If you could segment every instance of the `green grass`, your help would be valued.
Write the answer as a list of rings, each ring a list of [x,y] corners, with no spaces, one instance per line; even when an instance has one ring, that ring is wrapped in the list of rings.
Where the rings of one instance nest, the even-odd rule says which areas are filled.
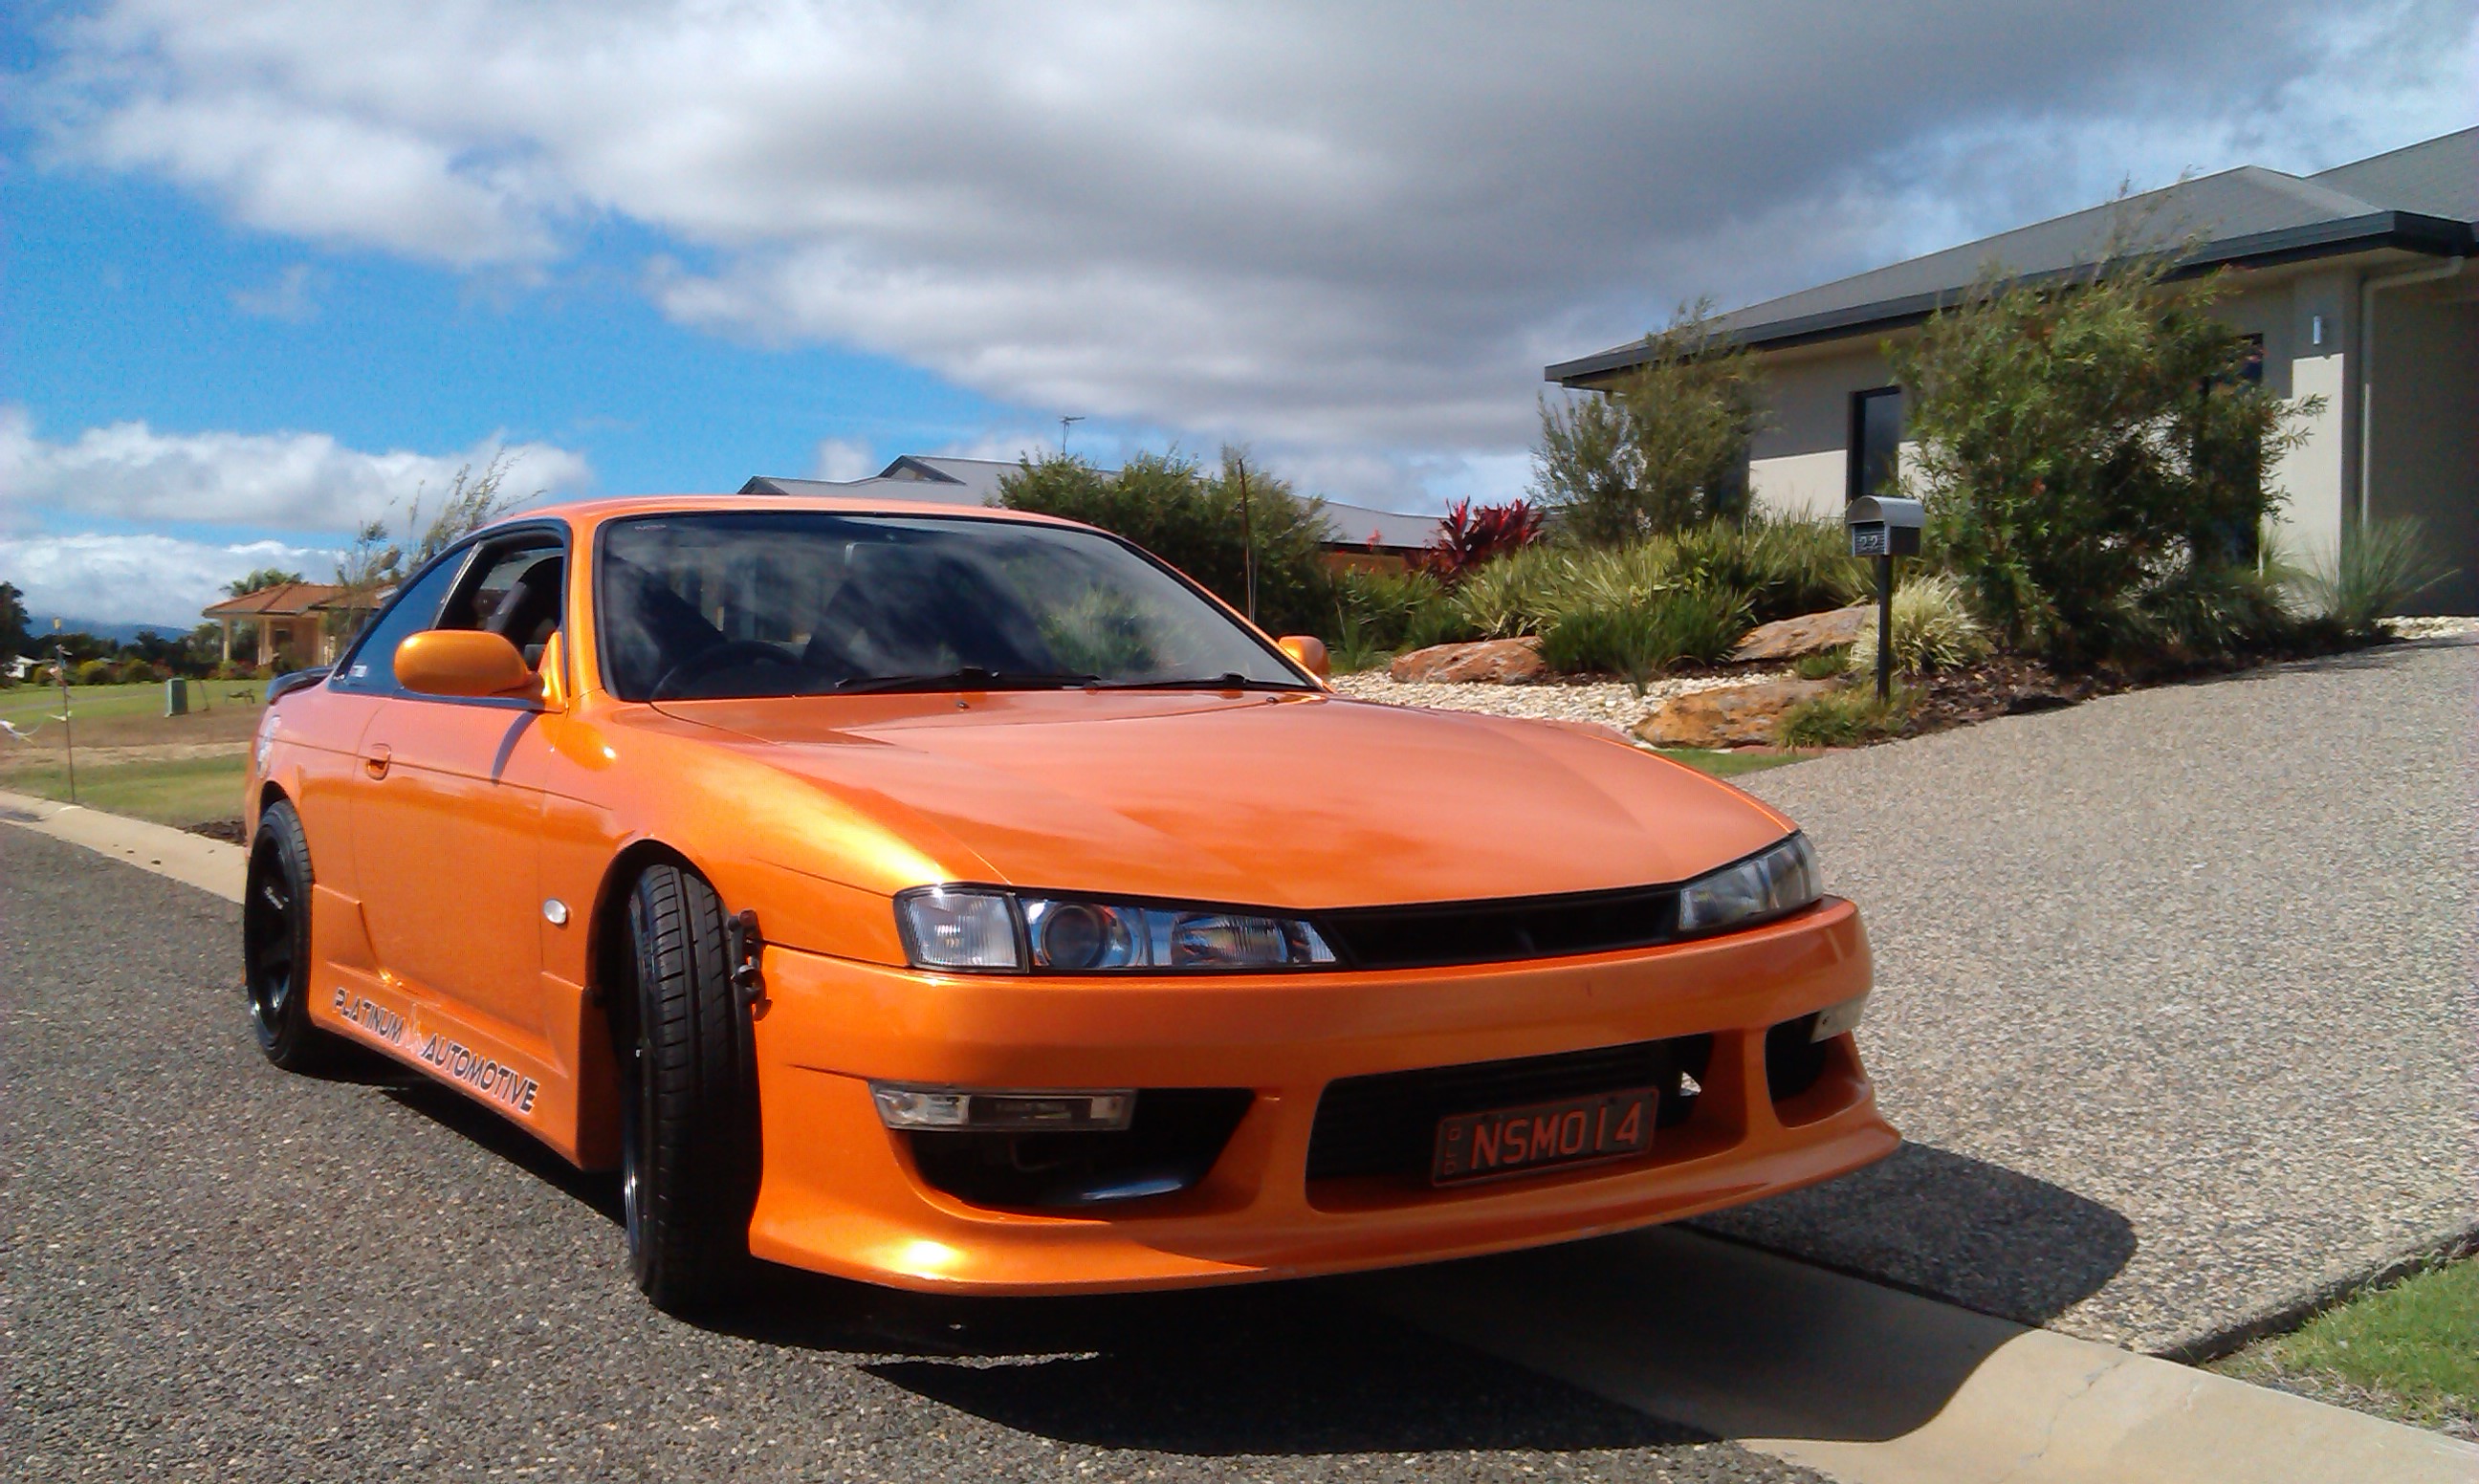
[[[89,807],[177,826],[240,816],[246,758],[239,755],[83,767],[77,769],[77,803]],[[69,798],[66,769],[48,762],[0,774],[0,788],[64,801]]]
[[[2242,1379],[2292,1379],[2310,1390],[2335,1382],[2359,1395],[2346,1398],[2420,1426],[2479,1425],[2479,1261],[2466,1260],[2427,1270],[2324,1313],[2292,1334],[2268,1340],[2216,1364],[2215,1369]]]
[[[1675,748],[1654,749],[1661,755],[1686,764],[1718,778],[1728,778],[1780,766],[1803,760],[1802,754],[1783,752],[1728,751]]]
[[[70,686],[71,715],[78,720],[131,716],[161,716],[166,698],[163,681],[137,684],[81,685]],[[23,684],[0,691],[0,716],[24,727],[30,722],[44,722],[60,713],[61,692],[57,686]],[[192,712],[244,702],[234,698],[246,689],[252,705],[264,683],[256,680],[191,680],[188,701]]]

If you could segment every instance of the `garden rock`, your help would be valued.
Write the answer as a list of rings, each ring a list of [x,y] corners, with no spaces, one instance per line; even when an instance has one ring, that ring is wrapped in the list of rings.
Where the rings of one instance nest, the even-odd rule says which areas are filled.
[[[1538,638],[1527,636],[1520,638],[1439,645],[1416,651],[1394,659],[1389,669],[1389,677],[1397,682],[1418,683],[1443,682],[1528,683],[1544,678],[1549,670],[1541,656]]]
[[[1787,660],[1849,646],[1858,641],[1875,622],[1876,606],[1865,603],[1763,624],[1743,636],[1730,657],[1736,662]]]
[[[1773,744],[1781,714],[1792,705],[1837,689],[1838,681],[1789,679],[1706,690],[1672,698],[1634,729],[1637,738],[1656,746],[1704,749]]]

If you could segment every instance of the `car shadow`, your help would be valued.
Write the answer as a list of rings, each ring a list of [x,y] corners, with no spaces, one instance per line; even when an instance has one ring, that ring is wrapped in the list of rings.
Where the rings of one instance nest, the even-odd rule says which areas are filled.
[[[1712,1436],[1593,1394],[1578,1387],[1397,1322],[1357,1301],[1336,1279],[1087,1298],[960,1299],[880,1290],[773,1268],[737,1303],[703,1319],[707,1326],[765,1343],[843,1352],[867,1373],[977,1418],[1056,1443],[1204,1456],[1610,1449],[1711,1442]]]
[[[910,1293],[760,1264],[740,1293],[688,1322],[762,1345],[829,1355],[911,1393],[1003,1426],[1058,1443],[1211,1457],[1603,1449],[1672,1446],[1740,1436],[1878,1439],[1899,1436],[1933,1419],[1998,1346],[2101,1288],[2134,1252],[2133,1227],[2112,1210],[2033,1178],[1932,1147],[1907,1143],[1885,1161],[1836,1181],[1672,1227],[1484,1259],[1357,1276],[1124,1295],[990,1299]],[[580,1171],[488,1110],[412,1073],[378,1083],[387,1096],[537,1175],[607,1221],[619,1221],[616,1178]],[[1882,1287],[1839,1284],[1827,1268],[1864,1277]]]
[[[370,1076],[350,1078],[377,1087],[392,1101],[456,1133],[555,1188],[618,1227],[624,1221],[617,1175],[613,1171],[583,1171],[501,1115],[426,1076],[372,1053],[362,1053],[373,1064]]]
[[[2115,1210],[2054,1185],[1980,1160],[1907,1141],[1883,1161],[1832,1181],[1695,1219],[1687,1227],[2020,1323],[2040,1324],[2099,1291],[2133,1258],[2138,1242],[2131,1223]]]

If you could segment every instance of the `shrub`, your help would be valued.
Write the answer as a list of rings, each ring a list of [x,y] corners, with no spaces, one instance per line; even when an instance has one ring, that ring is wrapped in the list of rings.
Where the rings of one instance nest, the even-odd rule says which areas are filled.
[[[1799,657],[1793,665],[1794,676],[1803,679],[1827,679],[1838,678],[1850,668],[1851,646],[1844,646]]]
[[[2396,614],[2416,594],[2453,573],[2428,555],[2423,526],[2414,519],[2369,524],[2357,529],[2333,557],[2297,576],[2295,585],[2313,614],[2346,637],[2366,639],[2381,632],[2381,619]]]
[[[2318,627],[2295,610],[2290,596],[2299,575],[2275,562],[2260,565],[2220,562],[2194,565],[2155,582],[2129,606],[2114,648],[2124,652],[2159,652],[2173,659],[2196,659],[2286,647],[2310,637]]]
[[[1572,552],[1551,546],[1533,546],[1500,557],[1467,576],[1452,597],[1453,607],[1467,627],[1479,635],[1501,638],[1539,632],[1556,607],[1555,597],[1570,579],[1574,558]]]
[[[2275,500],[2261,473],[2302,436],[2294,419],[2321,408],[2317,397],[2285,404],[2244,374],[2254,345],[2209,309],[2227,284],[2222,275],[2173,283],[2179,250],[2139,246],[2123,231],[2101,251],[2100,266],[2044,283],[2008,282],[1994,269],[1957,304],[1934,314],[1912,341],[1888,345],[1887,356],[1906,395],[1908,431],[1919,448],[1903,479],[1930,504],[1932,549],[1944,552],[2004,644],[2073,664],[2101,656],[2154,584],[2195,567],[2242,557]]]
[[[115,663],[109,659],[95,658],[77,662],[72,669],[73,683],[81,685],[98,685],[115,683],[117,678]]]
[[[1336,658],[1339,669],[1369,669],[1384,653],[1475,636],[1457,612],[1441,581],[1423,571],[1390,573],[1352,569],[1336,574],[1332,579],[1336,616],[1331,649],[1360,662],[1348,665]]]
[[[1532,545],[1540,536],[1544,521],[1540,511],[1523,499],[1475,509],[1468,499],[1451,506],[1430,547],[1416,559],[1419,569],[1450,584],[1493,559]]]
[[[132,658],[120,663],[115,677],[120,683],[133,684],[160,681],[167,677],[169,671],[165,667],[141,658]]]
[[[1667,328],[1647,336],[1645,364],[1619,379],[1611,392],[1540,406],[1541,442],[1534,451],[1534,489],[1543,504],[1557,511],[1566,537],[1589,545],[1613,545],[1743,514],[1747,506],[1746,451],[1756,419],[1762,382],[1751,353],[1716,333],[1701,305],[1682,306]]]
[[[1915,675],[1957,667],[1985,656],[1991,648],[1985,629],[1967,608],[1960,583],[1945,574],[1927,574],[1912,577],[1895,589],[1890,612],[1894,665],[1902,673]],[[1847,652],[1846,667],[1855,674],[1873,674],[1877,666],[1878,635],[1872,624]]]
[[[1862,600],[1874,591],[1868,563],[1850,554],[1848,532],[1840,523],[1824,519],[1783,519],[1734,524],[1719,521],[1677,533],[1675,562],[1679,571],[1700,580],[1738,589],[1751,595],[1752,621],[1760,623],[1820,611]]]
[[[1713,662],[1726,657],[1748,627],[1747,595],[1725,588],[1679,583],[1638,595],[1592,596],[1579,586],[1541,630],[1543,659],[1552,668],[1565,673],[1599,673],[1620,675],[1641,693],[1650,677],[1679,661]]]
[[[1076,458],[1055,456],[1023,463],[1001,479],[1001,503],[1093,525],[1126,538],[1171,564],[1237,608],[1246,612],[1247,553],[1255,550],[1259,625],[1269,632],[1317,632],[1332,625],[1332,586],[1322,550],[1324,525],[1316,501],[1297,499],[1289,482],[1255,469],[1245,469],[1246,519],[1242,518],[1240,454],[1226,448],[1219,469],[1209,474],[1178,452],[1142,455],[1108,475]]]
[[[1917,703],[1916,693],[1898,684],[1886,702],[1878,703],[1873,684],[1844,687],[1793,704],[1784,710],[1776,726],[1776,741],[1786,747],[1846,747],[1898,733]]]

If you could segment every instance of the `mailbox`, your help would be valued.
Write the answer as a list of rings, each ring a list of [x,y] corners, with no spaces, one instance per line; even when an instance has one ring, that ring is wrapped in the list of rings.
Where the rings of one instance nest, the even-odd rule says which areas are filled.
[[[1846,523],[1850,531],[1853,555],[1884,557],[1919,554],[1925,519],[1925,505],[1919,500],[1895,497],[1864,496],[1851,501],[1846,510]]]

